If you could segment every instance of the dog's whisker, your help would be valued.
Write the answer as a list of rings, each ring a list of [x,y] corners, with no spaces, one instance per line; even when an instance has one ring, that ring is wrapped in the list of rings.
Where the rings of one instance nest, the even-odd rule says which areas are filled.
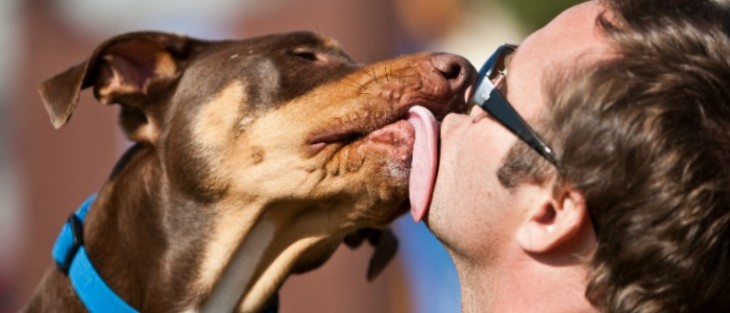
[[[362,83],[361,83],[354,79],[350,77],[346,77],[346,80],[353,83],[361,89],[365,89],[366,87],[366,85]]]
[[[368,76],[372,78],[372,80],[376,82],[377,84],[377,78],[374,71],[370,70],[366,70],[366,72],[368,75]]]

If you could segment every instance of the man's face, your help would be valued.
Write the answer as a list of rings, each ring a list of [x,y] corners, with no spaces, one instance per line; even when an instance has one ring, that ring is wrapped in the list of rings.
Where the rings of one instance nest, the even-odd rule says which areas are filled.
[[[473,260],[488,261],[510,256],[506,249],[512,244],[515,228],[523,218],[528,206],[538,204],[545,193],[536,192],[541,186],[523,184],[509,191],[499,183],[496,174],[509,150],[520,139],[476,106],[469,115],[451,114],[442,122],[440,161],[432,202],[426,221],[433,233],[442,241],[457,263],[461,260]],[[506,97],[528,124],[535,125],[547,108],[544,86],[544,82],[551,80],[551,73],[580,66],[588,66],[607,54],[606,43],[601,41],[600,32],[596,25],[596,19],[603,9],[597,2],[591,1],[568,9],[543,28],[529,36],[519,47],[509,62],[506,80]]]

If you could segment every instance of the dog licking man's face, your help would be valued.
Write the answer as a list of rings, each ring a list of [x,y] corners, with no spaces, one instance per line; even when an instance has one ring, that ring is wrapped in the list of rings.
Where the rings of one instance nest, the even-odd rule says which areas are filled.
[[[231,199],[256,199],[300,206],[302,210],[321,210],[327,213],[332,224],[343,229],[358,227],[383,227],[407,208],[407,189],[411,152],[415,134],[405,119],[411,106],[423,105],[441,119],[449,111],[465,109],[464,96],[470,74],[467,62],[457,64],[465,74],[443,73],[433,66],[434,55],[422,54],[365,66],[357,65],[331,41],[308,33],[295,33],[254,39],[250,41],[224,43],[227,47],[208,54],[203,53],[187,66],[186,72],[179,82],[166,119],[168,130],[160,135],[170,173],[181,173],[173,182],[192,195],[210,200]],[[176,167],[189,168],[192,162],[199,171],[195,176],[184,170],[171,170]],[[462,79],[465,83],[453,84],[453,79]]]
[[[410,107],[423,106],[440,121],[449,112],[466,110],[465,98],[477,73],[465,59],[450,54],[415,54],[364,66],[354,63],[333,41],[307,32],[274,35],[238,41],[205,41],[171,34],[146,32],[121,35],[101,44],[88,60],[46,81],[39,90],[54,127],[62,127],[71,117],[82,89],[93,86],[96,98],[104,104],[120,104],[120,125],[129,139],[137,143],[134,155],[145,155],[145,162],[121,161],[115,172],[157,176],[145,180],[155,192],[154,203],[160,202],[161,232],[172,238],[187,238],[190,246],[161,253],[170,259],[195,257],[195,280],[192,284],[202,299],[214,289],[226,289],[211,296],[210,302],[229,303],[226,286],[242,286],[245,291],[238,305],[244,311],[257,310],[290,272],[310,269],[326,260],[346,235],[360,229],[383,228],[408,209],[408,190],[412,151],[418,135],[408,120]],[[193,221],[202,227],[192,228],[186,221]],[[432,136],[426,140],[437,146],[437,139]],[[228,270],[232,267],[243,268],[234,274]],[[108,184],[115,188],[115,173]]]

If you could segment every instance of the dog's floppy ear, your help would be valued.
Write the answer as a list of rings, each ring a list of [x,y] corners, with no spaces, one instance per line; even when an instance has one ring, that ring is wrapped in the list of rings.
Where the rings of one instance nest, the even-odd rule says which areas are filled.
[[[124,109],[138,110],[142,113],[149,108],[143,107],[153,90],[162,88],[178,78],[188,60],[204,42],[178,35],[155,32],[139,32],[121,35],[110,39],[100,45],[85,62],[72,67],[46,81],[40,86],[39,91],[45,107],[55,128],[60,128],[68,122],[78,102],[81,89],[94,86],[94,94],[99,101],[105,104],[119,103]]]

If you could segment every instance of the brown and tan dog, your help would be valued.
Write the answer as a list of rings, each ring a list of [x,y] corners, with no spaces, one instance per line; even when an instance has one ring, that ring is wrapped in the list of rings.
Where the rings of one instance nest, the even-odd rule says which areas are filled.
[[[467,60],[448,54],[417,54],[363,67],[356,64],[330,40],[305,32],[269,36],[239,41],[204,41],[171,34],[147,32],[117,36],[100,45],[88,60],[46,81],[39,90],[55,128],[63,126],[71,117],[82,89],[92,87],[96,98],[103,104],[120,104],[120,125],[135,145],[126,152],[93,203],[83,228],[85,248],[93,265],[112,290],[134,308],[143,312],[258,312],[290,273],[309,270],[326,261],[346,235],[361,229],[382,229],[406,210],[409,166],[414,134],[411,126],[404,120],[411,105],[425,105],[439,120],[450,111],[465,110],[465,95],[476,74]],[[26,310],[33,312],[85,311],[65,274],[51,267]]]

